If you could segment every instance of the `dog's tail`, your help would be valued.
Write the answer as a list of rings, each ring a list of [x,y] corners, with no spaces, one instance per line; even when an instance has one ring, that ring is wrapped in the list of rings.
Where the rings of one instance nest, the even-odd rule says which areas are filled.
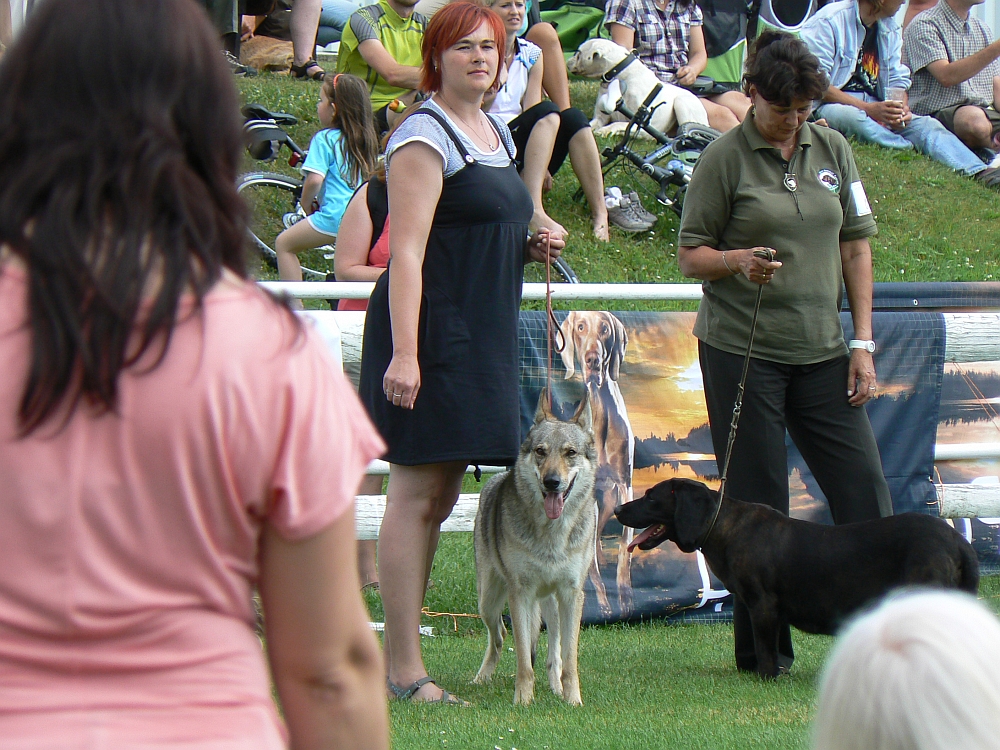
[[[960,575],[959,588],[974,595],[978,594],[978,589],[980,574],[978,558],[973,546],[963,539],[963,543],[959,545],[960,555]]]

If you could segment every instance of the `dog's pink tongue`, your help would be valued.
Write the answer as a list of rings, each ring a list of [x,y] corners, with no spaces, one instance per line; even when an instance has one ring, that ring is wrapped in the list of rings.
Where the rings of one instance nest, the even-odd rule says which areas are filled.
[[[553,492],[544,494],[544,499],[545,511],[548,518],[553,520],[559,518],[563,510],[565,498],[564,493]]]
[[[661,524],[648,527],[637,535],[628,546],[628,551],[631,552],[642,543],[663,529]]]

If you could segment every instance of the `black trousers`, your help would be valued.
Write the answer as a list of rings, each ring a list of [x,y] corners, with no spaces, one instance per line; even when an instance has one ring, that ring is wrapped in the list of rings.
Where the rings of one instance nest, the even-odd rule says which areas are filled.
[[[565,160],[569,149],[569,142],[582,128],[589,128],[589,120],[583,112],[572,107],[561,112],[556,104],[546,99],[518,115],[508,125],[517,151],[516,162],[519,173],[523,168],[524,151],[531,133],[537,122],[548,115],[559,114],[560,123],[548,169],[549,173],[554,176]]]
[[[726,494],[738,500],[766,504],[787,515],[789,511],[789,493],[785,431],[789,433],[828,500],[835,524],[868,520],[892,514],[891,500],[874,435],[864,408],[850,406],[846,397],[849,358],[845,356],[810,365],[788,365],[754,358],[750,361],[741,415],[727,478]],[[699,342],[699,355],[714,447],[721,472],[724,461],[732,414],[744,359]],[[757,668],[752,629],[748,608],[737,598],[734,604],[735,656],[738,669],[751,670]],[[788,622],[779,629],[779,666],[790,667],[794,656]]]

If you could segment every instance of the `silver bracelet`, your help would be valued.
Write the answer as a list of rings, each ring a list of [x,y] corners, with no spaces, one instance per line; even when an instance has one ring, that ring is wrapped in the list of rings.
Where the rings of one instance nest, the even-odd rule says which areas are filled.
[[[722,258],[725,266],[730,273],[731,274],[735,275],[736,272],[735,272],[730,268],[726,259],[725,251],[722,251]]]

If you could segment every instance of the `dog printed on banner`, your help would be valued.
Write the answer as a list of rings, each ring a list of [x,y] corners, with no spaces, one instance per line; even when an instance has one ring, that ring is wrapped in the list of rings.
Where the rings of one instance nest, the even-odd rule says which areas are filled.
[[[618,383],[628,343],[628,336],[624,324],[612,313],[600,311],[570,311],[560,326],[563,344],[561,358],[565,370],[564,379],[580,378],[592,410],[597,453],[597,471],[595,485],[598,515],[595,556],[589,574],[602,613],[609,617],[613,612],[602,575],[602,567],[607,567],[610,561],[602,541],[605,528],[619,506],[632,500],[632,477],[635,440],[623,395]],[[615,586],[619,616],[627,617],[633,611],[633,595],[630,571],[631,552],[627,549],[633,535],[630,528],[624,526],[618,540]]]

